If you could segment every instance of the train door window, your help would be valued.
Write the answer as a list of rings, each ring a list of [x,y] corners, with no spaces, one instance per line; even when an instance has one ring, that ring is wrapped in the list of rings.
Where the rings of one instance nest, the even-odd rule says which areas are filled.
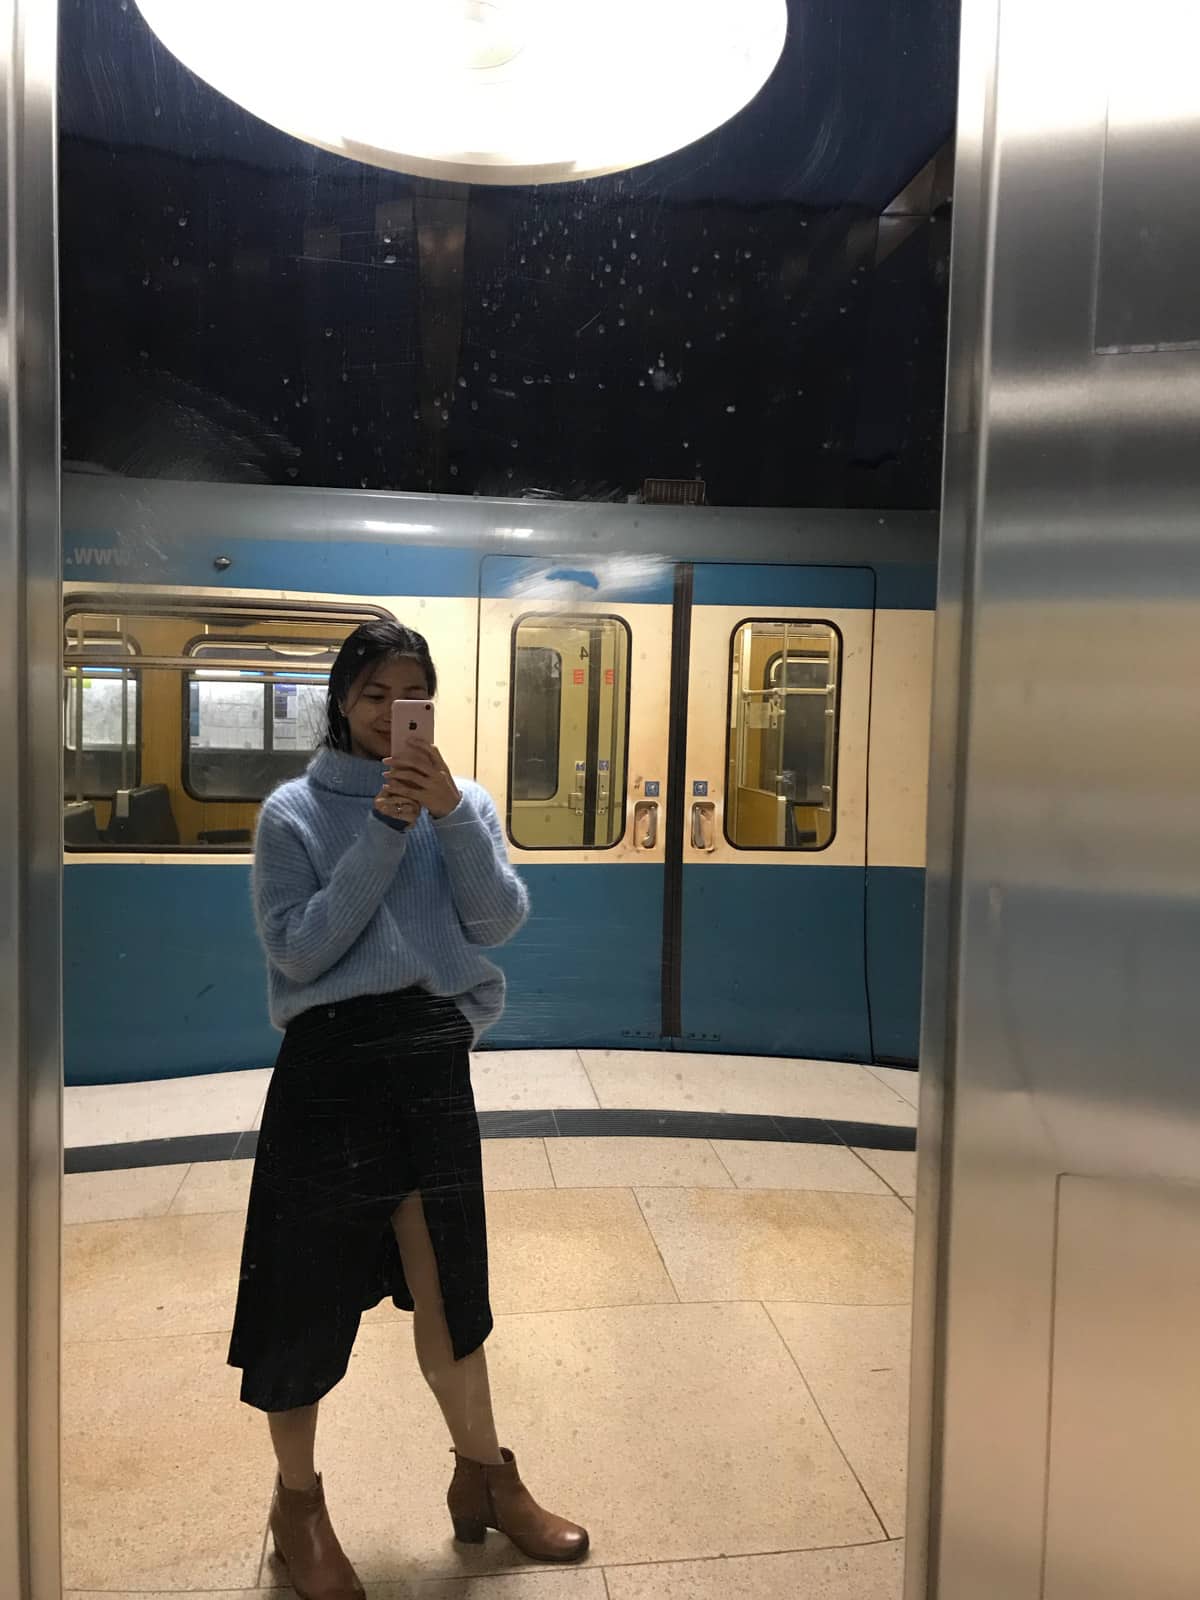
[[[726,836],[730,844],[739,849],[822,850],[832,841],[836,825],[836,768],[840,635],[834,626],[818,621],[746,621],[733,632],[731,660],[728,763],[725,815]]]
[[[78,803],[108,798],[119,788],[134,786],[140,782],[141,756],[138,672],[133,664],[139,654],[137,641],[117,631],[87,631],[77,626],[68,632],[64,689],[64,796]]]
[[[630,639],[628,627],[619,617],[556,615],[523,617],[513,629],[508,832],[514,844],[528,850],[610,848],[619,842],[625,831]]]
[[[259,801],[278,784],[302,772],[325,731],[328,674],[336,653],[332,645],[319,640],[225,639],[208,636],[190,643],[187,654],[196,661],[220,660],[221,666],[196,667],[188,674],[184,782],[187,792],[200,800]]]

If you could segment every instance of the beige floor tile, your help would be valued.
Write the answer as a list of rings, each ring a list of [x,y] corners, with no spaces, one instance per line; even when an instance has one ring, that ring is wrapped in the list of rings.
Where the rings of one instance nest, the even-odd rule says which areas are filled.
[[[189,1216],[169,1216],[144,1220],[74,1225],[64,1229],[63,1341],[108,1340],[217,1331],[231,1326],[239,1273],[244,1218],[236,1213]]]
[[[889,1185],[903,1198],[915,1197],[916,1175],[916,1152],[877,1150],[864,1148],[856,1150],[856,1154],[865,1162]]]
[[[826,1420],[891,1535],[900,1536],[904,1529],[908,1415],[910,1307],[857,1307],[778,1304],[767,1308],[806,1378]]]
[[[860,1065],[802,1060],[618,1050],[584,1051],[580,1053],[601,1106],[643,1109],[674,1109],[740,1113],[826,1117],[904,1125],[913,1122],[913,1109],[866,1068]]]
[[[477,1108],[482,1111],[508,1109],[560,1109],[596,1108],[598,1102],[577,1052],[571,1049],[536,1051],[482,1051],[472,1057],[472,1078]]]
[[[189,1170],[188,1163],[167,1166],[147,1167],[101,1172],[65,1174],[63,1189],[63,1226],[79,1223],[142,1218],[165,1215]]]
[[[372,1585],[369,1600],[607,1600],[604,1577],[599,1567],[585,1567],[577,1569],[523,1572],[470,1578],[436,1579],[407,1583]]]
[[[901,1600],[903,1581],[903,1545],[896,1541],[841,1549],[675,1563],[648,1566],[612,1567],[606,1573],[610,1600]]]
[[[547,1141],[547,1148],[556,1183],[561,1187],[643,1186],[730,1187],[732,1180],[707,1140],[648,1137],[564,1137]]]
[[[855,1543],[878,1537],[881,1529],[818,1414],[781,1339],[760,1305],[707,1305],[592,1310],[501,1318],[487,1351],[502,1438],[515,1449],[524,1478],[545,1505],[588,1523],[593,1539],[592,1564],[685,1559],[762,1550]],[[346,1380],[323,1407],[320,1453],[338,1532],[367,1583],[502,1570],[529,1564],[496,1535],[479,1550],[454,1547],[443,1502],[450,1466],[444,1429],[417,1372],[410,1344],[395,1328],[364,1328]]]
[[[228,1589],[199,1591],[161,1590],[153,1592],[141,1591],[136,1592],[107,1590],[102,1592],[70,1590],[64,1591],[64,1600],[263,1600],[264,1591],[258,1588],[233,1590]]]
[[[63,1520],[65,1583],[67,1589],[151,1591],[252,1589],[257,1579],[271,1484],[271,1450],[263,1418],[238,1401],[239,1373],[225,1365],[226,1341],[221,1334],[79,1345],[63,1351]]]
[[[919,1098],[919,1075],[917,1071],[881,1066],[872,1066],[869,1070],[883,1083],[893,1090],[899,1096],[915,1108]]]
[[[543,1139],[489,1138],[482,1141],[484,1182],[486,1190],[553,1188],[554,1180]]]
[[[731,1174],[736,1187],[747,1189],[796,1189],[875,1194],[889,1193],[885,1183],[844,1146],[758,1141],[713,1140],[713,1148]]]
[[[232,1212],[245,1216],[254,1162],[248,1158],[234,1161],[201,1162],[195,1163],[175,1198],[170,1210],[173,1215]]]
[[[637,1197],[681,1300],[798,1300],[855,1304],[908,1302],[911,1294],[912,1221],[904,1205],[895,1197],[792,1191],[638,1189]]]
[[[629,1190],[567,1189],[560,1190],[499,1192],[488,1198],[491,1303],[496,1314],[675,1301],[675,1293],[633,1194]]]
[[[159,1139],[191,1134],[241,1132],[253,1126],[263,1104],[270,1068],[117,1084],[67,1087],[64,1094],[64,1143],[68,1147]]]

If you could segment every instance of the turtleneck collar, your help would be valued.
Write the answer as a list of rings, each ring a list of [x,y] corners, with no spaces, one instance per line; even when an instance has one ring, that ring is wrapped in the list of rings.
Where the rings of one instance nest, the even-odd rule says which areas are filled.
[[[313,783],[324,789],[338,794],[367,798],[376,797],[382,785],[383,773],[381,763],[375,760],[356,756],[323,746],[315,755],[308,768],[308,776]]]

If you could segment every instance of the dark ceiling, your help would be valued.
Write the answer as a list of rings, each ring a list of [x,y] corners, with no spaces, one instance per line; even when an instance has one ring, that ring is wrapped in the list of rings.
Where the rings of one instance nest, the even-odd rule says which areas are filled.
[[[741,116],[685,151],[632,172],[573,185],[503,189],[431,183],[346,162],[271,130],[195,79],[155,42],[130,0],[63,0],[62,19],[60,198],[64,453],[69,460],[136,475],[481,493],[625,498],[650,477],[702,477],[717,504],[935,506],[938,496],[948,256],[948,193],[957,43],[957,0],[791,0],[788,45],[773,79]]]

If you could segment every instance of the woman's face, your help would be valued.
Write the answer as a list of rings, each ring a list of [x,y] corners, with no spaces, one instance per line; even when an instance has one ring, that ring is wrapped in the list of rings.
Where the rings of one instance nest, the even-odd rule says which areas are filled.
[[[366,667],[358,676],[342,709],[348,723],[353,754],[381,761],[391,753],[391,705],[394,700],[424,700],[430,695],[423,667],[414,657],[386,657]]]

